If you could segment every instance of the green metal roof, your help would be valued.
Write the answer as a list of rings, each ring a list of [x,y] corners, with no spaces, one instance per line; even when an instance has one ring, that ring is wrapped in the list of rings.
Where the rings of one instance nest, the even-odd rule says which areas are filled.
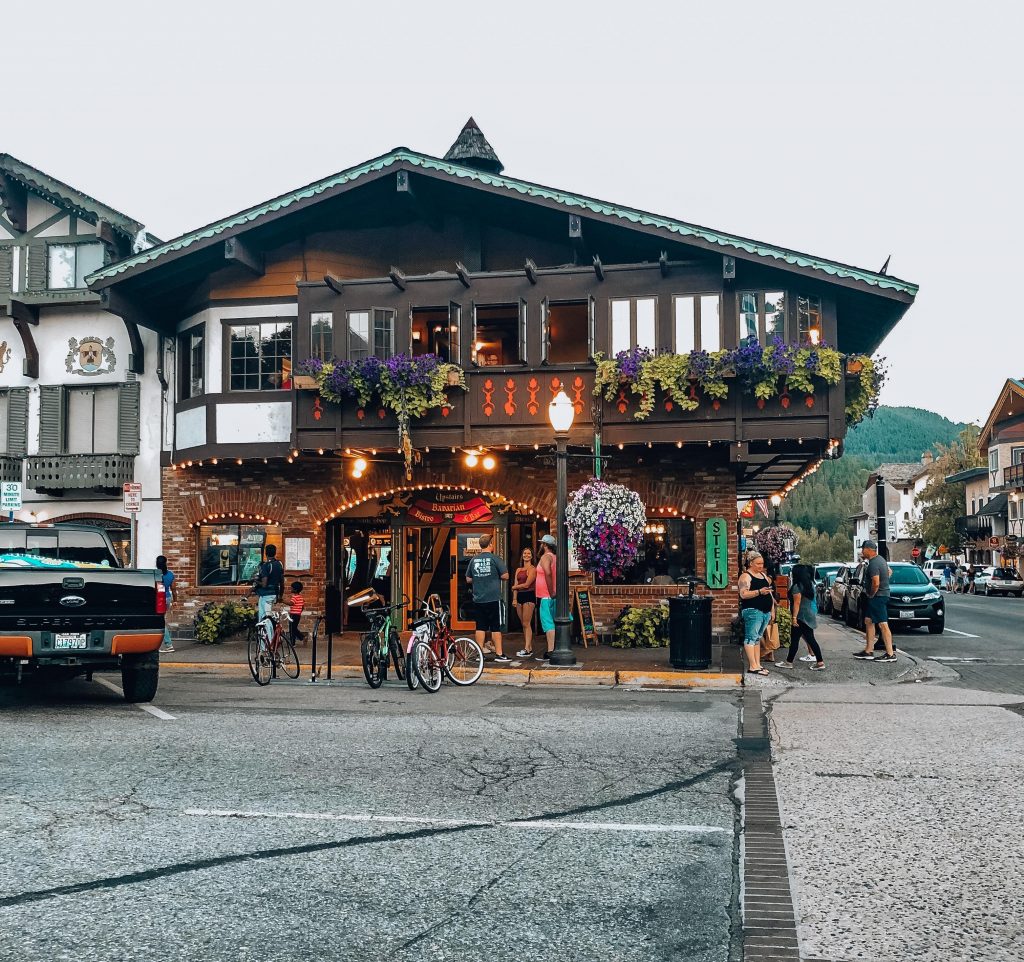
[[[143,228],[143,224],[79,191],[6,153],[0,153],[0,170],[43,196],[64,206],[73,208],[77,211],[105,221],[125,235],[134,239]]]
[[[405,148],[398,148],[392,152],[239,213],[125,259],[90,275],[86,280],[90,283],[110,279],[131,269],[159,260],[163,255],[185,249],[200,242],[253,222],[266,215],[399,163],[506,190],[527,197],[552,201],[569,209],[587,212],[637,225],[666,231],[683,239],[694,238],[725,249],[778,260],[790,265],[817,270],[829,275],[859,281],[876,288],[895,291],[915,296],[919,286],[903,280],[672,219],[582,196],[566,193],[528,182],[496,174],[491,174],[411,151]]]

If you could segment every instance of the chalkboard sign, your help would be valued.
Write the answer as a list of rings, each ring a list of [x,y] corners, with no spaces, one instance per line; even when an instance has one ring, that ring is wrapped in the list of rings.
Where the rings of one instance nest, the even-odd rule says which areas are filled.
[[[574,597],[574,607],[576,614],[579,619],[581,636],[583,641],[584,647],[588,647],[588,641],[592,639],[597,645],[597,639],[589,591],[577,589],[573,591]]]

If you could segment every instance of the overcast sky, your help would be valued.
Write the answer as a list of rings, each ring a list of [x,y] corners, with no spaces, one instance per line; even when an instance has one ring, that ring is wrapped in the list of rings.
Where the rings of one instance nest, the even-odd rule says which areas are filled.
[[[876,270],[891,252],[891,273],[922,285],[918,300],[882,348],[892,367],[883,402],[927,407],[955,420],[984,420],[1006,376],[1024,376],[1024,318],[1016,313],[1021,257],[1021,4],[760,2],[578,3],[525,0],[509,4],[404,2],[120,2],[91,4],[54,0],[46,4],[5,4],[0,19],[6,92],[0,103],[0,148],[123,211],[166,239],[401,145],[441,156],[473,114],[510,174]]]

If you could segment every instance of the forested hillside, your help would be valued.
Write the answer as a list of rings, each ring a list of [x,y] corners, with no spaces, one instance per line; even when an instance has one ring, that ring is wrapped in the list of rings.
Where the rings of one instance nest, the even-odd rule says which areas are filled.
[[[882,406],[875,415],[850,431],[846,440],[844,456],[840,460],[824,462],[819,471],[804,482],[784,501],[780,514],[781,519],[798,530],[801,557],[810,563],[828,560],[846,560],[852,557],[853,524],[846,519],[861,510],[861,497],[870,471],[880,463],[918,461],[926,450],[936,454],[936,444],[951,444],[964,427],[932,412],[916,408]]]

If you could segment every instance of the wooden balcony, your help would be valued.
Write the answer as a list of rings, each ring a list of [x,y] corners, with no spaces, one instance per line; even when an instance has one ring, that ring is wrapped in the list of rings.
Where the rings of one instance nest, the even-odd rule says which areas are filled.
[[[602,436],[606,444],[650,442],[663,443],[721,441],[765,442],[782,441],[827,441],[845,436],[844,384],[809,395],[795,392],[759,402],[732,381],[729,396],[719,401],[704,396],[694,383],[690,393],[700,404],[694,411],[683,410],[676,399],[659,395],[648,418],[636,420],[640,398],[625,385],[611,402],[593,397],[594,366],[576,366],[564,368],[474,370],[467,373],[468,391],[449,389],[450,406],[413,421],[412,432],[416,446],[528,446],[551,443],[547,406],[562,384],[576,408],[574,434],[591,435],[595,415],[603,421]],[[314,390],[297,390],[294,447],[300,449],[386,448],[396,445],[397,421],[388,411],[375,407],[361,409],[353,401],[338,405],[323,401]]]
[[[22,459],[20,458],[5,456],[0,456],[0,481],[5,482],[22,482]]]
[[[1006,490],[1024,488],[1024,463],[1019,463],[1004,468],[1002,488]]]
[[[68,490],[120,491],[123,484],[134,480],[134,456],[118,454],[64,454],[51,456],[32,456],[26,459],[26,487],[43,492],[62,492]]]

